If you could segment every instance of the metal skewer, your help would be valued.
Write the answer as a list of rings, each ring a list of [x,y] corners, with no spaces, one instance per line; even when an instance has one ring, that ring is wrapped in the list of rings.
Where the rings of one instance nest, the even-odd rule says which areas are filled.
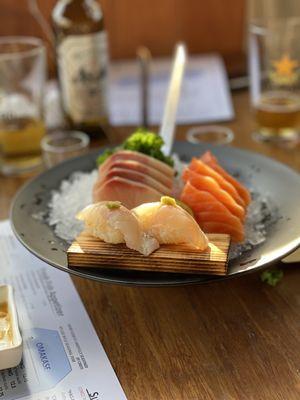
[[[163,150],[166,155],[170,154],[172,149],[174,138],[176,120],[176,116],[178,105],[179,99],[182,80],[186,63],[187,54],[185,45],[182,43],[177,44],[175,54],[171,76],[165,106],[162,122],[159,134],[163,139],[165,143]]]
[[[148,115],[149,103],[149,63],[151,58],[151,54],[148,48],[144,47],[140,47],[137,51],[137,57],[139,61],[140,67],[140,77],[141,99],[141,124],[146,130],[149,125]]]

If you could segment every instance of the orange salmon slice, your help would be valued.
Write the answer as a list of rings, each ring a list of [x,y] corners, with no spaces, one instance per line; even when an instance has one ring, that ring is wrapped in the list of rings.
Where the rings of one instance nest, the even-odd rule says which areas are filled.
[[[210,212],[206,211],[204,212],[200,212],[195,214],[195,218],[197,222],[198,222],[200,226],[208,222],[215,222],[223,224],[228,224],[242,235],[243,235],[244,231],[244,230],[243,226],[241,222],[237,217],[221,212]]]
[[[230,234],[231,237],[234,242],[242,242],[244,239],[244,233],[242,233],[231,225],[224,223],[209,221],[211,222],[205,222],[201,223],[201,227],[205,233],[217,233]]]
[[[208,176],[214,178],[216,182],[220,185],[220,187],[226,191],[235,199],[237,203],[243,207],[245,207],[245,203],[238,193],[235,187],[216,171],[214,169],[207,165],[202,161],[195,158],[193,158],[189,166],[190,169],[195,172],[199,174],[204,176]]]
[[[249,204],[251,200],[251,196],[249,190],[223,169],[218,162],[217,158],[212,155],[211,152],[207,151],[201,158],[202,161],[221,175],[225,179],[235,187],[240,196],[244,201],[244,202],[247,206]]]
[[[222,212],[227,213],[232,215],[230,211],[218,200],[210,193],[206,191],[201,191],[196,188],[188,181],[185,186],[181,194],[180,200],[189,206],[194,212],[209,211]]]
[[[234,241],[242,241],[244,237],[244,229],[240,220],[234,215],[218,200],[209,192],[201,191],[196,188],[188,181],[185,186],[181,195],[181,200],[185,203],[194,211],[196,220],[203,230],[208,229],[206,233],[226,233],[231,235]],[[209,230],[215,228],[217,231]],[[219,224],[221,228],[216,227]],[[214,225],[206,225],[210,223]]]
[[[215,179],[209,176],[204,176],[196,173],[188,168],[187,167],[184,171],[182,178],[185,182],[189,181],[194,187],[200,190],[209,192],[227,208],[231,213],[239,218],[239,219],[244,220],[245,216],[245,209],[237,203],[229,193],[220,187],[220,186]]]

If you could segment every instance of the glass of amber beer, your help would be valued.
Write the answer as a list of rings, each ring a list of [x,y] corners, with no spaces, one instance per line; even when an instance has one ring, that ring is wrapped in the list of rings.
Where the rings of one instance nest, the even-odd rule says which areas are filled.
[[[251,0],[249,14],[249,40],[248,44],[251,102],[257,126],[256,130],[253,135],[256,140],[276,143],[281,142],[291,142],[299,140],[300,118],[300,8],[297,0]]]
[[[45,133],[45,128],[43,118],[43,91],[45,83],[46,69],[46,58],[45,49],[41,40],[29,37],[2,37],[0,40],[0,172],[5,175],[16,174],[33,169],[41,164],[41,151],[40,142]]]

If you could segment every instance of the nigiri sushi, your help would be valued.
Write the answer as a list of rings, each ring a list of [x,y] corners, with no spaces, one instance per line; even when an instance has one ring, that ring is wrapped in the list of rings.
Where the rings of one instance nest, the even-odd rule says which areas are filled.
[[[147,256],[157,249],[159,245],[158,241],[143,231],[139,222],[136,216],[119,202],[117,201],[103,201],[88,206],[81,211],[76,216],[77,219],[84,221],[85,225],[85,231],[91,235],[100,239],[107,243],[117,244],[120,243],[125,243],[128,248],[135,250]]]
[[[208,245],[208,239],[192,216],[188,212],[178,205],[174,199],[164,195],[159,202],[154,202],[143,204],[133,209],[132,212],[135,214],[139,221],[143,230],[153,237],[161,244],[189,244],[190,246],[199,250],[205,250]]]

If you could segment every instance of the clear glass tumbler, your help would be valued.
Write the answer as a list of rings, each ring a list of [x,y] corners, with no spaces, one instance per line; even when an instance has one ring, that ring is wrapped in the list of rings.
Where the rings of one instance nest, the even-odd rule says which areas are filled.
[[[254,132],[254,138],[261,141],[266,141],[275,143],[297,141],[299,137],[300,117],[300,13],[299,0],[249,0],[249,30],[248,57],[250,77],[250,89],[252,106],[258,129]]]
[[[43,117],[43,93],[46,75],[46,58],[45,49],[42,41],[37,38],[29,37],[2,37],[0,40],[0,172],[6,175],[19,173],[30,170],[41,164],[41,151],[40,142],[45,133],[45,127]]]
[[[69,158],[70,158],[85,154],[88,150],[90,141],[89,137],[86,133],[78,131],[57,131],[47,135],[42,139],[41,144],[42,149],[43,153],[43,158],[46,168],[50,168]]]

